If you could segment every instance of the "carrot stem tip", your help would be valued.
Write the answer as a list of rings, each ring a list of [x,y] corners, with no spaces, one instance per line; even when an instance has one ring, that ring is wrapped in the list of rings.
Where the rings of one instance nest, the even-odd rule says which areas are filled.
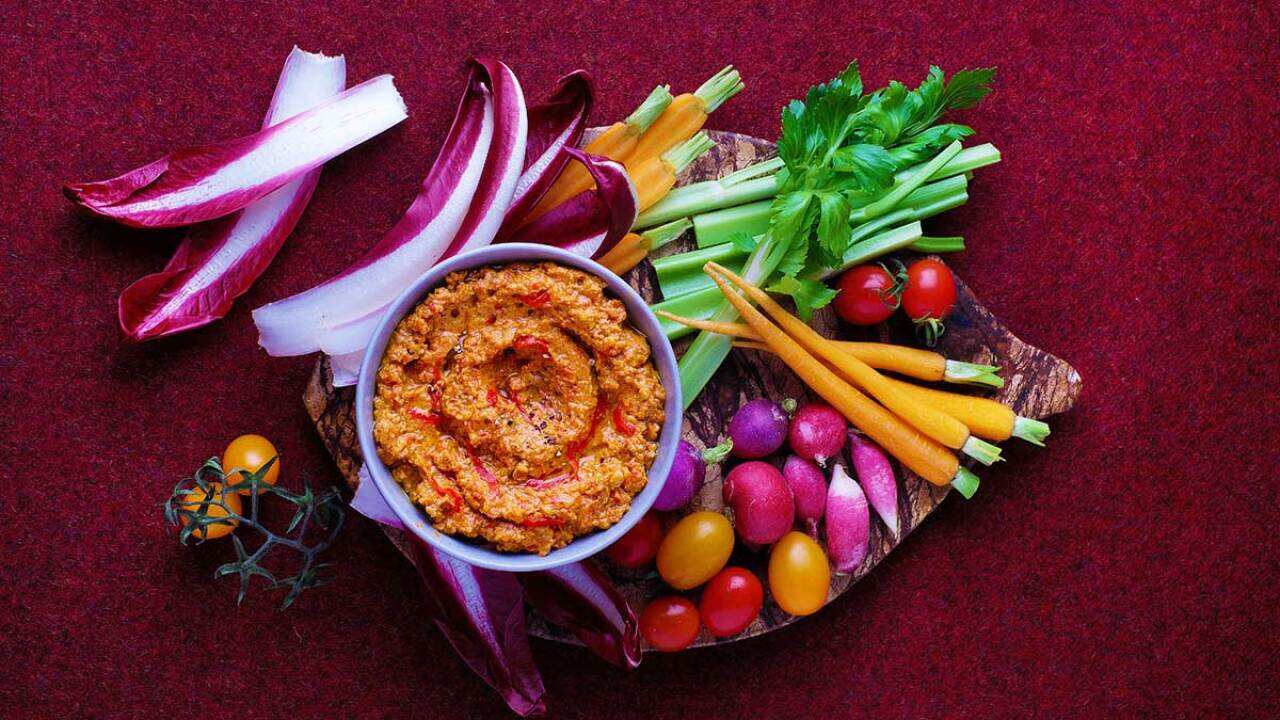
[[[1038,446],[1044,447],[1044,441],[1051,432],[1047,424],[1038,420],[1019,416],[1015,420],[1012,435]]]
[[[978,476],[964,467],[960,467],[957,471],[951,482],[952,487],[959,491],[961,495],[967,499],[972,498],[977,491],[980,483]]]
[[[963,453],[988,466],[1002,460],[1000,447],[978,438],[974,436],[970,436],[966,441],[961,449]]]

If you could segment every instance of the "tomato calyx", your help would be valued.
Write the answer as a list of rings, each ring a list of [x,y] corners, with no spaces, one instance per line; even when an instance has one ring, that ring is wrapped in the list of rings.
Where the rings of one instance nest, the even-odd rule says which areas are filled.
[[[895,258],[889,258],[886,262],[890,263],[895,267],[891,271],[884,261],[876,264],[891,278],[893,284],[888,288],[879,291],[880,299],[895,311],[901,306],[903,294],[907,288],[908,278],[907,268],[901,261]]]
[[[929,316],[913,320],[917,337],[926,347],[934,347],[945,332],[946,328],[945,324],[942,320]]]

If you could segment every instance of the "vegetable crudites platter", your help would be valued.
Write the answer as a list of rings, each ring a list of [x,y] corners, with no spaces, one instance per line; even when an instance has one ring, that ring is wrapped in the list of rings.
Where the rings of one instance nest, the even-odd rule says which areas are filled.
[[[974,703],[970,695],[998,681],[1024,698],[1026,715],[1077,715],[1068,708],[1160,715],[1209,713],[1192,667],[1160,683],[1137,680],[1118,658],[1112,688],[1084,678],[1076,702],[1062,702],[1043,661],[1012,648],[1030,641],[1063,669],[1085,661],[1075,648],[1156,646],[1154,668],[1182,666],[1185,639],[1234,675],[1220,680],[1220,709],[1231,715],[1269,714],[1257,591],[1272,578],[1256,559],[1271,556],[1233,501],[1205,479],[1206,440],[1227,448],[1214,415],[1173,384],[1208,389],[1249,419],[1260,451],[1220,459],[1233,478],[1265,477],[1277,436],[1269,413],[1255,411],[1270,367],[1250,369],[1242,397],[1228,357],[1215,362],[1211,383],[1183,325],[1235,352],[1269,348],[1238,288],[1266,297],[1249,272],[1275,248],[1253,246],[1227,197],[1251,197],[1274,186],[1237,154],[1234,134],[1217,143],[1252,193],[1235,193],[1202,172],[1202,186],[1224,202],[1199,214],[1217,228],[1234,341],[1210,330],[1177,298],[1202,296],[1183,266],[1204,237],[1143,205],[1123,175],[1159,163],[1162,184],[1190,208],[1182,135],[1166,135],[1165,152],[1122,146],[1145,132],[1127,125],[1102,133],[1095,121],[1115,116],[1035,85],[1059,60],[1027,61],[1016,43],[823,44],[763,67],[752,47],[690,52],[673,32],[678,67],[546,46],[538,55],[480,34],[462,48],[447,35],[408,66],[349,34],[319,36],[304,27],[272,52],[238,53],[236,87],[259,92],[225,92],[217,59],[206,74],[187,72],[180,130],[135,96],[85,97],[97,109],[93,136],[69,138],[47,164],[57,189],[23,192],[85,243],[74,265],[120,266],[91,303],[68,284],[75,329],[105,342],[112,369],[99,383],[148,391],[107,396],[76,380],[84,350],[46,363],[115,424],[134,450],[94,441],[93,427],[57,420],[67,400],[23,373],[46,346],[27,341],[4,383],[15,407],[51,408],[44,426],[74,427],[112,468],[131,468],[134,488],[105,502],[118,576],[141,586],[141,607],[153,609],[162,569],[168,607],[201,598],[165,645],[188,656],[186,682],[225,695],[236,652],[261,667],[263,683],[278,687],[281,626],[302,654],[345,654],[355,641],[366,657],[348,668],[339,714],[386,713],[352,705],[354,681],[374,697],[390,684],[417,710],[523,716],[599,714],[596,700],[652,716],[698,712],[694,686],[768,715],[838,715],[862,698],[868,714],[998,714],[1022,702]],[[82,652],[78,672],[31,631],[57,632],[47,601],[96,547],[51,564],[35,537],[56,545],[77,525],[57,483],[47,484],[66,530],[24,495],[17,500],[34,531],[13,538],[21,554],[53,573],[42,580],[15,566],[10,609],[29,608],[2,659],[16,681],[74,715],[62,691],[106,661]],[[120,666],[131,695],[167,679],[169,650],[149,651],[149,634],[133,628],[133,663]],[[1189,611],[1188,591],[1159,580],[1198,547],[1225,590],[1196,594],[1204,611]],[[82,455],[20,419],[13,437],[51,451],[63,477]],[[64,305],[31,287],[14,328],[47,327]],[[1096,233],[1116,203],[1079,182],[1099,180],[1134,210],[1123,237]],[[1183,512],[1191,494],[1234,543],[1223,551],[1198,541],[1203,523]],[[183,362],[200,364],[200,395],[219,399],[217,420],[202,421],[189,382],[173,386]],[[94,599],[104,626],[101,658],[119,657],[120,629],[131,622]],[[1150,257],[1151,222],[1183,240],[1140,273],[1130,257]],[[1095,67],[1092,39],[1081,36],[1079,62],[1125,87],[1127,60]],[[933,638],[930,699],[895,680],[926,675],[917,635]],[[279,714],[253,689],[229,701],[239,714]],[[1144,88],[1182,77],[1178,65],[1149,61]],[[1166,432],[1183,438],[1178,464],[1138,461],[1165,448]],[[1170,377],[1153,332],[1188,350]],[[269,376],[237,407],[225,379]],[[719,666],[738,663],[771,697],[728,680]],[[1101,149],[1082,163],[1077,138],[1090,131]],[[66,628],[82,624],[81,605],[63,597]],[[191,633],[194,617],[220,628],[202,644]],[[1115,537],[1103,554],[1077,527]],[[1070,80],[1082,96],[1099,97],[1095,81]],[[1010,40],[1027,36],[1017,13],[1009,16]],[[69,125],[27,131],[38,146],[43,132],[69,134]],[[1135,687],[1171,695],[1122,700]],[[1147,509],[1112,503],[1113,487]],[[680,668],[701,667],[698,683],[679,680]],[[1216,42],[1199,41],[1200,57],[1214,57]]]
[[[962,253],[964,237],[924,235],[924,223],[971,200],[978,172],[1002,161],[1001,152],[951,117],[978,104],[994,90],[995,69],[927,70],[922,81],[867,88],[857,61],[783,106],[776,142],[704,128],[713,113],[745,92],[745,80],[730,64],[688,93],[658,83],[623,120],[586,132],[597,88],[582,69],[564,75],[541,102],[530,102],[513,68],[491,57],[469,60],[462,98],[438,156],[407,213],[364,257],[323,284],[253,310],[261,347],[272,356],[322,355],[305,398],[309,412],[355,493],[350,507],[385,526],[420,573],[436,622],[462,656],[520,715],[544,710],[539,670],[528,658],[528,633],[580,642],[609,662],[632,669],[646,650],[671,652],[758,635],[820,611],[893,549],[953,489],[968,500],[981,489],[980,470],[1002,461],[1004,440],[1044,447],[1052,429],[1040,419],[1071,409],[1082,381],[1070,365],[1016,339],[933,253]],[[162,274],[136,283],[119,301],[121,329],[140,342],[216,321],[270,260],[312,192],[318,166],[407,118],[393,78],[384,74],[344,89],[345,59],[293,49],[260,132],[240,139],[180,150],[108,181],[65,184],[66,197],[91,214],[139,229],[221,222],[214,234],[193,236]],[[214,574],[239,576],[241,601],[257,577],[289,589],[283,606],[329,579],[314,558],[336,535],[346,515],[329,494],[296,496],[280,484],[282,462],[267,439],[245,435],[175,488],[164,513],[184,544],[233,538],[237,557]],[[262,527],[258,505],[279,498],[298,506],[283,539]],[[265,562],[276,545],[302,553],[297,572],[283,579]],[[266,532],[264,543],[246,548],[238,529]],[[309,524],[326,542],[307,546]]]

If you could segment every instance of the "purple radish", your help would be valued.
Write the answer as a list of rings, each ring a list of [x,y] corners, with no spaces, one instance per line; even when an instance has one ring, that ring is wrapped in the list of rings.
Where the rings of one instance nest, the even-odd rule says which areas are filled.
[[[761,458],[776,452],[783,444],[787,435],[787,415],[777,403],[769,399],[760,398],[750,401],[740,407],[732,418],[728,426],[728,434],[732,444],[732,453],[737,457],[745,459]]]
[[[723,486],[723,498],[733,511],[735,527],[739,536],[748,543],[766,545],[777,541],[791,529],[794,523],[795,508],[791,492],[781,473],[770,464],[760,461],[749,461],[736,466],[725,478]]]
[[[827,496],[826,519],[826,537],[829,556],[836,573],[847,574],[857,569],[867,557],[870,537],[870,517],[866,497],[860,487],[845,471],[841,464],[835,463]]]
[[[845,419],[838,411],[828,405],[816,403],[800,406],[792,419],[789,431],[789,439],[792,450],[803,458],[810,459],[825,467],[827,460],[837,456],[844,445],[847,426]]]
[[[849,435],[851,448],[852,466],[860,484],[871,506],[889,529],[892,536],[896,538],[899,532],[898,505],[898,489],[892,466],[886,455],[873,443],[852,430]]]
[[[823,516],[827,499],[827,485],[821,469],[813,462],[795,455],[789,455],[783,466],[782,474],[790,488],[794,499],[796,516],[811,537],[817,538],[818,525]]]
[[[662,489],[652,506],[655,510],[666,511],[675,510],[688,504],[703,485],[706,469],[702,454],[690,443],[681,440],[678,445],[670,472]]]

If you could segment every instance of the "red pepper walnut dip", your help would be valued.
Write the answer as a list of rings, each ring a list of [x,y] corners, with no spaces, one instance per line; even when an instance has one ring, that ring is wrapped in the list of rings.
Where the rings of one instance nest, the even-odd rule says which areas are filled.
[[[422,506],[439,531],[489,541],[501,551],[547,553],[581,535],[616,524],[647,482],[647,471],[656,456],[665,396],[645,338],[629,326],[622,302],[605,296],[603,281],[585,272],[551,263],[518,264],[453,273],[397,325],[378,371],[373,430],[381,459],[412,500]]]

